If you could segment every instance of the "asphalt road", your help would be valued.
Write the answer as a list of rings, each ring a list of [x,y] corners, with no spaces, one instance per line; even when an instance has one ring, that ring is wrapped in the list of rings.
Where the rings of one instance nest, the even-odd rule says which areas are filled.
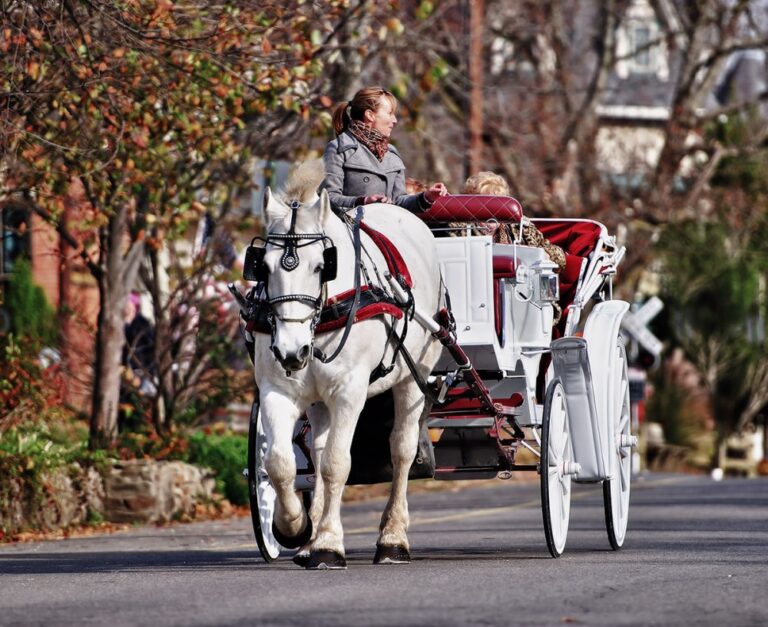
[[[382,500],[350,504],[345,507],[349,569],[345,571],[304,571],[285,558],[268,566],[258,556],[248,519],[132,529],[112,535],[0,547],[0,625],[440,625],[768,625],[768,479],[713,482],[707,478],[667,475],[642,477],[634,482],[627,542],[621,552],[610,551],[604,528],[601,492],[596,486],[575,487],[568,546],[560,560],[549,557],[543,536],[537,483],[515,480],[453,492],[417,494],[411,498],[413,563],[400,566],[371,565]]]

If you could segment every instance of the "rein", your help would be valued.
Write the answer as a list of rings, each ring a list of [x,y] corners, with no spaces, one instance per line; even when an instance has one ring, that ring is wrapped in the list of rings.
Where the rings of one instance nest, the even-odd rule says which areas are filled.
[[[361,249],[360,228],[363,211],[363,206],[357,206],[356,213],[353,223],[352,235],[355,257],[354,264],[355,268],[354,281],[354,297],[342,337],[338,346],[330,357],[326,357],[322,351],[313,345],[312,350],[313,357],[317,358],[323,363],[330,363],[338,356],[347,340],[360,305],[361,285]]]

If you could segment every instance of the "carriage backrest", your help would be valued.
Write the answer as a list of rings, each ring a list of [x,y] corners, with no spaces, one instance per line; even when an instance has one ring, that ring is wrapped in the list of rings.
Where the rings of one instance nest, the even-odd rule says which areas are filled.
[[[543,219],[539,220],[533,219],[533,223],[551,243],[560,247],[567,253],[581,257],[588,257],[596,248],[604,228],[601,224],[587,220],[559,220]]]
[[[421,219],[428,223],[439,222],[479,222],[491,220],[496,220],[500,222],[518,221],[523,217],[522,207],[516,199],[506,196],[478,195],[449,195],[438,198],[428,211],[418,214]]]

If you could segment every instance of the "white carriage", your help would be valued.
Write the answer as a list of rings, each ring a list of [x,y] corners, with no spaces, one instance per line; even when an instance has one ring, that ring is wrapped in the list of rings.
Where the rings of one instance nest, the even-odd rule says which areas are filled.
[[[629,307],[627,302],[612,299],[612,281],[624,252],[602,224],[589,220],[533,220],[542,233],[566,252],[566,266],[559,275],[542,247],[494,243],[490,235],[474,235],[486,220],[522,221],[522,210],[513,198],[452,197],[426,217],[439,223],[472,219],[464,237],[441,237],[436,241],[443,277],[450,295],[457,343],[479,375],[494,405],[489,412],[464,385],[454,383],[462,374],[449,350],[445,350],[434,375],[452,382],[442,404],[433,405],[428,424],[435,440],[436,478],[485,477],[533,468],[540,472],[543,516],[548,547],[553,556],[560,556],[565,546],[569,520],[571,482],[603,484],[607,532],[612,548],[621,548],[627,529],[632,445],[626,357],[619,331],[622,317]],[[533,464],[520,463],[520,457],[534,458]],[[563,319],[552,325],[558,307]]]
[[[453,196],[442,199],[423,217],[434,231],[442,274],[451,302],[435,319],[416,308],[413,317],[443,343],[443,353],[428,382],[434,400],[425,416],[419,454],[413,468],[437,479],[507,477],[513,472],[526,470],[540,472],[543,521],[548,549],[557,558],[565,548],[570,514],[571,483],[602,483],[607,531],[611,547],[618,550],[624,542],[628,518],[632,445],[626,356],[619,331],[622,315],[629,309],[626,302],[613,299],[612,282],[624,251],[601,223],[588,220],[534,220],[546,237],[566,252],[566,267],[559,274],[544,249],[520,243],[499,244],[483,232],[490,222],[523,222],[522,210],[516,200],[507,197]],[[265,445],[256,407],[252,413],[248,469],[254,527],[262,555],[270,562],[283,550],[271,532],[273,492],[260,459]],[[386,472],[370,471],[377,450],[386,467],[386,434],[364,430],[373,423],[361,417],[353,446],[353,467],[348,483],[370,483],[387,480]],[[313,488],[314,470],[309,455],[310,430],[306,421],[299,423],[294,440],[298,466],[296,488],[307,493]],[[394,294],[406,298],[395,281],[389,280]],[[554,326],[559,307],[562,317]],[[373,411],[382,412],[380,400]]]

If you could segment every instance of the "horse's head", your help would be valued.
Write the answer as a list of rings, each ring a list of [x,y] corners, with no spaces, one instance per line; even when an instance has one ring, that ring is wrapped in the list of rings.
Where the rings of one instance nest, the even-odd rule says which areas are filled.
[[[324,298],[324,284],[334,278],[336,273],[336,250],[331,240],[324,233],[323,226],[331,210],[328,196],[324,189],[318,197],[316,191],[317,185],[290,185],[280,194],[273,194],[268,187],[264,194],[263,214],[267,230],[263,248],[251,250],[260,258],[250,265],[258,269],[258,279],[265,282],[270,311],[270,321],[272,328],[272,352],[286,371],[295,371],[304,368],[312,355],[315,327],[318,321]]]

